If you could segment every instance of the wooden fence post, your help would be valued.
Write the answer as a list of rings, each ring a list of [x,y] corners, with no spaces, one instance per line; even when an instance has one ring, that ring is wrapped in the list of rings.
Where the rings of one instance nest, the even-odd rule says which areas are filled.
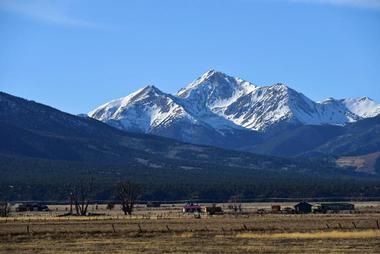
[[[141,229],[140,223],[138,223],[139,231],[140,232],[142,232],[142,227]]]
[[[112,226],[113,232],[116,233],[116,231],[113,223],[111,224]]]
[[[357,228],[357,227],[355,223],[356,222],[352,222],[353,225],[356,230]]]

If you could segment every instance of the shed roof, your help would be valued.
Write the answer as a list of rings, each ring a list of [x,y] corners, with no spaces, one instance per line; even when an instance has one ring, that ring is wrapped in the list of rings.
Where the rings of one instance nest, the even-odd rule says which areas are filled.
[[[311,206],[309,207],[313,206],[309,203],[303,201],[301,202],[300,202],[294,206],[297,207],[302,205],[303,206]]]

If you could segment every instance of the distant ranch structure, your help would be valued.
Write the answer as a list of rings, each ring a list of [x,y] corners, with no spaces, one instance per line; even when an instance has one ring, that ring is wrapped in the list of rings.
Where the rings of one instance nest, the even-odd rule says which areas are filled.
[[[199,205],[191,203],[187,203],[187,204],[183,206],[183,213],[201,213],[202,211],[202,207]]]
[[[320,208],[321,212],[326,213],[330,213],[347,212],[352,212],[356,209],[355,208],[354,204],[348,203],[322,203],[320,206]]]
[[[295,213],[303,214],[312,213],[351,213],[355,211],[355,207],[354,204],[348,203],[325,203],[317,204],[313,205],[306,202],[300,202],[294,206]]]
[[[306,202],[301,202],[299,203],[294,206],[295,210],[295,213],[304,214],[311,213],[312,211],[312,206],[314,206]]]

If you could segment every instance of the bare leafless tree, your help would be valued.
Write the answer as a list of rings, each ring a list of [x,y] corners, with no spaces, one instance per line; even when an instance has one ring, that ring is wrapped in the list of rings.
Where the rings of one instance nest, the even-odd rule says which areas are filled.
[[[241,195],[234,195],[230,197],[229,203],[233,203],[229,205],[229,208],[233,210],[235,214],[240,213],[242,212],[241,199]]]
[[[0,216],[3,217],[7,217],[9,215],[10,211],[10,207],[9,203],[5,202],[0,202]]]
[[[125,215],[132,215],[133,209],[136,202],[141,193],[141,189],[139,185],[135,183],[128,181],[124,182],[120,182],[117,187],[117,197],[121,204],[121,208]]]
[[[70,194],[70,197],[75,208],[76,214],[77,215],[82,216],[86,216],[91,197],[92,197],[94,188],[94,181],[93,177],[89,176],[90,177],[84,177],[79,179],[79,180],[74,186],[73,190]]]

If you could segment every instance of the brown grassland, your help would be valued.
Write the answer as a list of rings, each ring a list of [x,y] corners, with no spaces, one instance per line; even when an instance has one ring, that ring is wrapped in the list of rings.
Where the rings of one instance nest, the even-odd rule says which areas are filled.
[[[61,206],[53,207],[54,212],[18,214],[13,213],[11,217],[0,219],[0,253],[380,253],[380,231],[377,224],[380,219],[380,204],[376,203],[358,204],[359,212],[352,214],[311,214],[307,215],[281,214],[267,214],[261,215],[254,212],[260,207],[270,207],[270,204],[244,204],[243,208],[244,214],[239,215],[227,214],[220,216],[208,216],[204,215],[199,219],[192,216],[181,214],[180,206],[167,205],[161,208],[151,208],[139,207],[133,217],[123,216],[117,208],[111,212],[106,211],[103,206],[97,209],[98,213],[106,213],[102,216],[80,217],[59,217],[55,216],[68,209]]]

